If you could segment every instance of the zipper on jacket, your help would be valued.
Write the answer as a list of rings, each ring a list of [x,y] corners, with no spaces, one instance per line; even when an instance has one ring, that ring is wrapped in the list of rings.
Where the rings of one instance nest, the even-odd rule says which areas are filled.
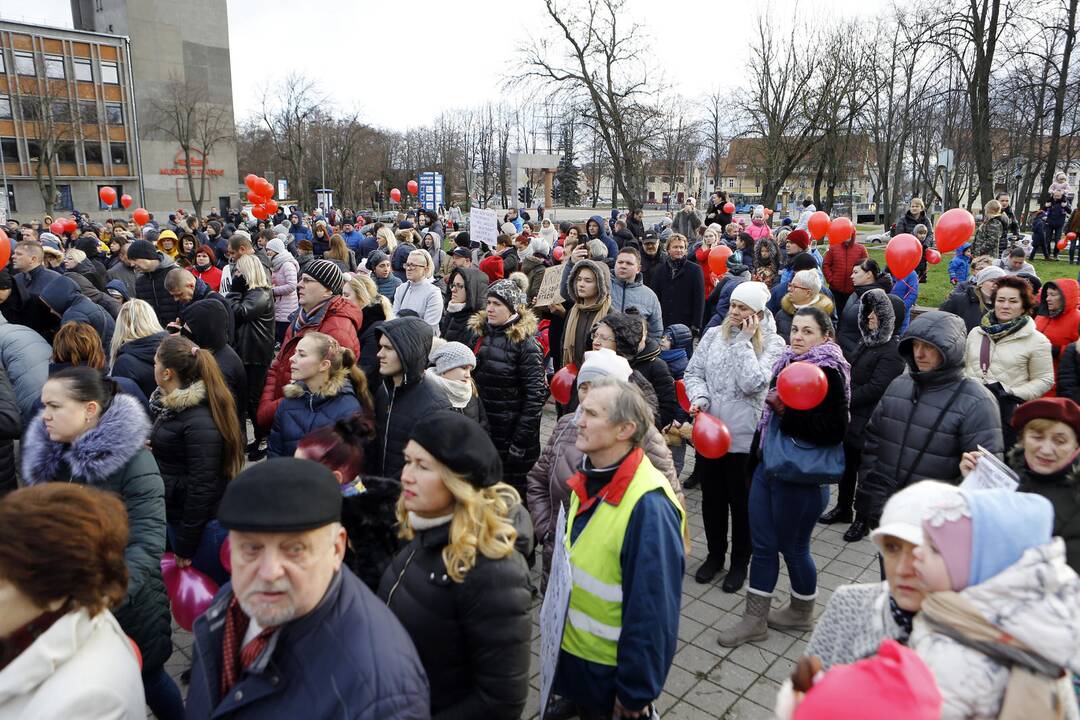
[[[414,547],[401,571],[398,576],[387,597],[386,604],[389,608],[394,594],[401,582],[405,573],[418,549]]]
[[[390,421],[392,416],[392,410],[396,393],[396,386],[390,394],[390,403],[387,411],[386,424],[385,426],[388,431],[390,425]],[[388,436],[388,432],[384,432],[384,444],[382,456],[382,469],[385,473],[385,465],[387,457]]]

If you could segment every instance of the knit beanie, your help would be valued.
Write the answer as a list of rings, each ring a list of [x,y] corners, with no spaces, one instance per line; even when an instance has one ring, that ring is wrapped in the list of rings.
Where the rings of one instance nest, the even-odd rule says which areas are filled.
[[[339,267],[329,260],[317,259],[308,263],[304,270],[304,274],[309,276],[329,290],[335,295],[341,294],[344,281],[342,273]]]
[[[519,307],[525,306],[526,302],[525,294],[517,283],[509,279],[504,279],[493,282],[488,289],[485,297],[494,297],[511,311],[516,312]]]
[[[429,355],[429,361],[434,364],[436,373],[440,375],[459,367],[475,368],[477,363],[475,355],[467,346],[459,342],[445,342],[433,348]]]
[[[770,292],[768,286],[760,282],[751,281],[741,283],[735,287],[730,297],[730,301],[737,301],[749,307],[755,312],[761,312],[770,298]]]
[[[816,259],[809,253],[798,253],[791,262],[791,270],[794,272],[805,270],[818,270],[819,268]]]
[[[989,280],[996,280],[1002,278],[1007,274],[1003,268],[994,265],[985,268],[976,275],[975,282],[977,286]]]
[[[592,350],[584,352],[584,358],[576,379],[578,384],[594,381],[606,377],[612,377],[627,382],[633,372],[628,361],[611,350],[606,348],[598,350]]]
[[[504,222],[500,227],[500,232],[501,234],[510,236],[511,238],[517,234],[517,230],[515,225],[510,222]]]
[[[159,252],[154,244],[147,240],[140,240],[133,241],[128,247],[127,255],[130,260],[144,259],[147,260],[160,260]]]
[[[457,246],[466,248],[470,247],[471,241],[471,237],[469,231],[461,231],[454,236],[454,241]]]
[[[608,249],[604,242],[598,238],[594,238],[585,243],[589,251],[589,258],[593,260],[600,261],[605,260],[608,256]]]
[[[278,255],[283,254],[287,251],[283,242],[280,238],[274,238],[267,243],[266,248],[267,252],[273,252]]]
[[[795,244],[805,250],[809,247],[811,239],[807,231],[801,229],[797,229],[788,233],[786,240],[787,242]]]
[[[692,347],[692,333],[689,327],[683,324],[678,323],[674,323],[664,329],[664,336],[668,337],[671,343],[672,348],[683,348]]]
[[[381,250],[374,250],[368,255],[367,262],[367,267],[373,272],[382,262],[386,262],[390,260],[390,256]]]
[[[504,275],[504,264],[502,258],[496,255],[492,255],[482,260],[479,264],[479,269],[484,272],[492,283],[502,279]]]

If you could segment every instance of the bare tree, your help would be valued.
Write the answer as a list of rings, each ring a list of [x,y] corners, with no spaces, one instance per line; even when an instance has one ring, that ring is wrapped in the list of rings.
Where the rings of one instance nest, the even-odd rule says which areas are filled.
[[[702,127],[714,189],[719,188],[721,175],[721,166],[730,146],[730,141],[733,135],[730,129],[732,124],[730,114],[730,106],[726,95],[718,89],[709,95],[707,99],[706,112]]]
[[[48,96],[48,83],[41,76],[37,80],[39,95],[24,94],[19,98],[22,116],[25,126],[30,150],[30,160],[34,165],[35,181],[41,195],[46,214],[51,215],[59,203],[59,190],[57,180],[59,162],[74,163],[74,137],[70,101],[66,98],[53,98]],[[36,157],[33,151],[36,145]]]
[[[315,81],[299,73],[291,73],[281,82],[267,87],[263,92],[260,114],[260,118],[269,132],[269,138],[277,154],[283,163],[293,197],[301,201],[307,198],[309,190],[305,168],[305,161],[309,140],[308,125],[318,111],[324,99]]]

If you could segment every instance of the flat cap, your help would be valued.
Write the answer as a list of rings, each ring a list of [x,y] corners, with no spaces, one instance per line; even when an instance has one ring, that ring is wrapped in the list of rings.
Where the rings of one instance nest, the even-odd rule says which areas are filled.
[[[296,532],[310,530],[340,521],[342,504],[340,487],[331,470],[315,461],[282,456],[248,467],[228,483],[218,509],[218,522],[227,529],[250,532]]]

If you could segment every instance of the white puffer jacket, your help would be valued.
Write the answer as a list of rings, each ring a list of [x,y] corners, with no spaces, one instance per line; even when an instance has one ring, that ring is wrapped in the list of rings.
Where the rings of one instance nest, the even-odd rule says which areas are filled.
[[[1066,564],[1064,540],[1055,537],[1050,543],[1029,550],[1013,565],[981,584],[969,587],[960,592],[993,625],[1026,645],[1046,660],[1066,668],[1075,676],[1080,670],[1080,577]],[[933,630],[920,614],[914,620],[910,644],[934,674],[943,699],[942,720],[997,718],[1010,675],[1010,669],[976,650]],[[1069,676],[1061,679],[1061,692],[1070,702],[1065,702],[1066,718],[1080,718]]]
[[[761,351],[757,354],[751,341],[739,332],[731,338],[725,337],[726,329],[722,326],[711,328],[701,339],[685,371],[684,381],[690,401],[724,422],[731,435],[730,453],[748,453],[757,424],[761,417],[772,374],[772,368],[784,352],[785,343],[777,333],[773,315],[766,309],[761,325]]]

